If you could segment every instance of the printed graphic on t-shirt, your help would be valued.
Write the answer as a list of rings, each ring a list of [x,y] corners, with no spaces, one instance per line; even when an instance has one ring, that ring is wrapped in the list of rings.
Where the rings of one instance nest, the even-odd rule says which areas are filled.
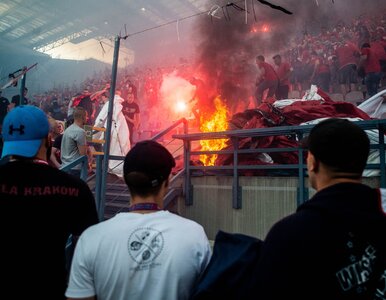
[[[337,276],[339,280],[342,290],[347,291],[353,288],[357,288],[357,293],[361,293],[360,286],[369,281],[373,271],[373,267],[376,259],[376,250],[370,244],[365,250],[363,254],[358,258],[354,256],[351,256],[352,264],[346,266],[337,272]]]
[[[138,228],[132,232],[128,240],[128,251],[131,258],[138,264],[136,268],[137,270],[146,269],[150,267],[154,267],[158,264],[154,264],[154,260],[159,256],[163,249],[164,245],[164,241],[163,234],[159,231],[152,228]]]
[[[382,300],[386,299],[386,270],[384,270],[384,271],[379,282],[379,284],[376,290],[375,297],[374,299],[377,300]]]
[[[352,232],[349,232],[346,247],[347,250],[346,255],[348,264],[339,270],[336,274],[339,284],[343,294],[350,293],[358,295],[362,294],[365,295],[370,294],[376,297],[372,299],[386,299],[386,270],[383,270],[383,261],[379,259],[380,252],[372,245],[355,236]],[[369,287],[375,283],[375,290],[369,289]],[[379,268],[383,272],[379,274]]]

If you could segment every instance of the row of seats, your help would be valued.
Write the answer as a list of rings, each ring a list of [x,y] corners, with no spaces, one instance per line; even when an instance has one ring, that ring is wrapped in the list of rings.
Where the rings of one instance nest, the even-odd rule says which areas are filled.
[[[333,93],[329,94],[330,98],[335,101],[344,101],[349,102],[355,104],[359,104],[357,103],[363,102],[364,98],[362,91],[352,91],[348,93],[347,93],[345,97],[340,93]],[[304,92],[300,92],[296,90],[294,90],[289,92],[288,97],[290,99],[300,99],[304,96]]]
[[[363,93],[362,91],[352,91],[348,93],[347,92],[346,96],[342,96],[344,95],[340,93],[336,93],[330,94],[330,98],[335,101],[344,101],[349,102],[355,104],[359,104],[357,103],[363,102],[364,98]]]

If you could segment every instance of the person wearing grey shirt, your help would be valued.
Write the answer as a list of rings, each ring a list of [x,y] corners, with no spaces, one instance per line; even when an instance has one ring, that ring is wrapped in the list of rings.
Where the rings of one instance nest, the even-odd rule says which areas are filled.
[[[74,123],[66,129],[63,135],[61,147],[61,158],[63,166],[67,165],[75,160],[80,157],[87,154],[87,150],[86,133],[83,127],[87,120],[87,113],[84,108],[80,107],[76,107],[74,111]],[[81,166],[79,165],[73,168],[70,173],[76,176],[80,176],[80,170]]]

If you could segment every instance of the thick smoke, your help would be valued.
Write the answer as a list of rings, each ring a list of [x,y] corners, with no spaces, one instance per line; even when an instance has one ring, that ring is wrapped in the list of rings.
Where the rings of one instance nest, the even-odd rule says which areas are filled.
[[[365,13],[369,15],[385,11],[385,2],[381,0],[366,1],[358,0],[271,0],[274,4],[282,6],[294,14],[289,15],[255,1],[247,0],[247,22],[246,24],[244,7],[245,1],[233,1],[239,7],[231,6],[229,1],[217,2],[220,7],[212,17],[204,15],[197,19],[196,30],[197,47],[196,76],[200,77],[207,82],[208,86],[212,88],[212,93],[219,93],[226,98],[230,98],[234,101],[244,96],[246,91],[249,96],[253,95],[256,72],[254,62],[257,55],[264,55],[267,61],[272,63],[272,56],[277,53],[281,53],[295,45],[295,38],[304,36],[304,34],[318,34],[323,27],[328,28],[333,26],[339,22],[349,22],[353,18]],[[241,95],[229,95],[231,90],[235,90],[235,86],[242,89]],[[215,8],[213,1],[208,5],[208,9]]]
[[[185,79],[177,76],[176,72],[172,72],[174,73],[167,74],[163,76],[162,84],[160,88],[160,102],[162,103],[163,109],[164,114],[168,114],[167,116],[163,115],[166,120],[171,120],[175,121],[183,117],[188,118],[191,111],[192,104],[188,101],[193,98],[194,92],[194,87]]]
[[[257,1],[253,2],[247,0],[247,15],[244,9],[244,1],[235,1],[235,5],[219,4],[220,7],[213,16],[205,15],[197,20],[197,37],[199,41],[197,49],[197,67],[196,76],[200,77],[212,88],[211,93],[221,95],[231,109],[236,110],[232,105],[242,100],[248,105],[249,99],[253,94],[256,75],[256,69],[254,63],[256,56],[260,54],[270,57],[289,42],[288,33],[289,27],[284,24],[290,24],[297,27],[297,22],[295,17],[262,5],[257,5]]]

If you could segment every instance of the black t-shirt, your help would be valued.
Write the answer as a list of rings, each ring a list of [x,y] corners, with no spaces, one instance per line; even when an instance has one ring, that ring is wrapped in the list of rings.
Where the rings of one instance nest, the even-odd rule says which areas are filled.
[[[57,104],[53,104],[49,110],[49,113],[50,111],[52,117],[56,120],[64,120],[64,119],[66,116],[66,114],[62,112],[62,107],[60,106],[56,103]]]
[[[60,134],[60,135],[56,137],[52,146],[60,150],[61,149],[61,145],[63,136],[63,134]]]
[[[16,161],[0,166],[0,206],[1,210],[0,225],[1,244],[0,257],[1,289],[4,294],[12,295],[16,298],[21,299],[37,298],[42,299],[63,299],[66,285],[65,254],[65,246],[70,234],[78,236],[88,227],[98,222],[94,198],[86,183],[57,169],[44,164],[21,161]]]
[[[0,125],[2,124],[5,117],[8,111],[8,105],[10,104],[8,99],[4,97],[0,97]]]
[[[15,95],[14,97],[13,95],[11,102],[15,104],[15,108],[17,106],[19,106],[20,100],[20,95]],[[23,105],[27,105],[29,101],[28,100],[25,96],[23,99]]]
[[[61,150],[61,146],[62,142],[63,134],[60,134],[60,135],[56,137],[53,143],[52,147],[54,147],[59,150],[56,155],[56,159],[57,159],[59,163],[63,163],[61,161],[61,154],[60,156]]]
[[[131,103],[126,102],[122,103],[122,110],[123,114],[131,119],[133,119],[135,114],[140,113],[139,107],[137,103],[133,102]],[[130,122],[127,122],[128,126],[134,126],[134,124]]]

